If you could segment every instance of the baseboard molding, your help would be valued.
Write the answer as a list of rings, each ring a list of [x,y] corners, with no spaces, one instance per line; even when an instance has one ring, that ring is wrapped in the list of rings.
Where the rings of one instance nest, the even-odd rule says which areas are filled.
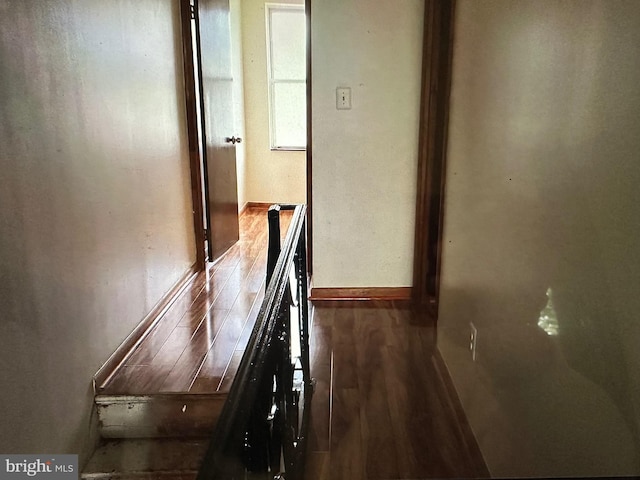
[[[256,208],[261,209],[268,210],[269,207],[275,204],[278,204],[278,202],[246,202],[242,208],[241,213],[245,211],[246,209],[251,208]]]
[[[94,394],[96,394],[100,386],[104,385],[117,369],[126,359],[135,348],[148,334],[152,328],[171,306],[190,281],[197,274],[197,268],[194,263],[167,293],[161,299],[149,313],[133,330],[95,374],[93,380],[93,384]]]
[[[412,287],[358,287],[356,288],[311,288],[310,300],[315,301],[347,301],[360,300],[364,301],[375,300],[410,300],[412,295]]]
[[[477,473],[477,478],[490,478],[491,476],[474,433],[469,422],[446,364],[439,350],[436,348],[431,358],[436,371],[440,379],[446,390],[447,400],[447,404],[456,419],[460,435],[464,442],[466,451],[465,454],[474,462],[474,469]]]

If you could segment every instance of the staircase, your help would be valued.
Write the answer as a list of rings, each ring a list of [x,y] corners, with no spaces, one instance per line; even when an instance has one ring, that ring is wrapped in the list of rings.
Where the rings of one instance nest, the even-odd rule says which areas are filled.
[[[240,257],[244,253],[258,255],[263,249],[252,249],[242,245],[227,253],[223,260],[198,275],[139,342],[107,377],[97,381],[95,400],[101,444],[81,474],[82,479],[196,479],[199,473],[207,478],[241,478],[249,471],[269,476],[274,472],[283,472],[293,480],[302,478],[312,384],[309,371],[307,286],[305,206],[278,206],[269,208],[269,250],[266,262]],[[281,252],[280,209],[294,214]],[[266,267],[268,287],[262,291]]]
[[[201,394],[170,393],[147,395],[96,395],[96,404],[102,443],[94,453],[81,475],[82,479],[195,479],[215,424],[227,395],[223,393]]]

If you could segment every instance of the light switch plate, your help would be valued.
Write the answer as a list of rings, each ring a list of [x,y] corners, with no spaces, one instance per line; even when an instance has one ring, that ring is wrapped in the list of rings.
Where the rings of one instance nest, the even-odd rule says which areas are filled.
[[[336,90],[336,108],[339,110],[347,110],[351,109],[351,88],[347,87],[337,87]]]

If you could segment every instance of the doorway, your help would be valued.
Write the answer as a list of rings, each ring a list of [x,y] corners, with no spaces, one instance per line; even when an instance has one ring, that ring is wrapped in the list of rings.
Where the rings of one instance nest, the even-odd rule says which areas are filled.
[[[195,226],[199,269],[204,268],[207,260],[215,259],[237,240],[238,211],[242,212],[247,206],[266,205],[274,203],[309,203],[310,185],[310,151],[306,144],[310,134],[310,111],[305,112],[311,85],[305,80],[310,77],[309,37],[309,5],[296,0],[276,5],[260,0],[181,0],[183,15],[183,36],[187,98],[187,120],[189,128]],[[282,59],[302,52],[302,66],[291,83],[282,82]],[[291,41],[284,41],[281,34],[283,25],[287,34],[297,30],[298,37],[293,48],[282,50],[282,45],[291,46]],[[231,115],[226,117],[210,102],[230,100]],[[299,12],[299,20],[292,23],[288,15],[269,15],[274,11],[288,13]],[[287,130],[293,127],[302,132],[302,139],[289,136]],[[302,103],[302,114],[295,117],[295,109]]]
[[[306,153],[308,133],[305,110],[307,93],[305,88],[307,73],[305,3],[301,0],[273,3],[263,0],[242,0],[241,10],[245,127],[247,141],[244,146],[245,160],[245,189],[241,204],[270,203],[307,203],[306,183]]]

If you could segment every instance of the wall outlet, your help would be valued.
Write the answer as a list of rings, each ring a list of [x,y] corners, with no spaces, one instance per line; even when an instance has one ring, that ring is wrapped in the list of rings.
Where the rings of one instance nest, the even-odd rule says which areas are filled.
[[[470,330],[471,328],[470,337],[469,350],[470,350],[472,357],[472,361],[476,362],[477,348],[477,337],[478,333],[477,329],[473,323],[474,322],[470,322]]]

